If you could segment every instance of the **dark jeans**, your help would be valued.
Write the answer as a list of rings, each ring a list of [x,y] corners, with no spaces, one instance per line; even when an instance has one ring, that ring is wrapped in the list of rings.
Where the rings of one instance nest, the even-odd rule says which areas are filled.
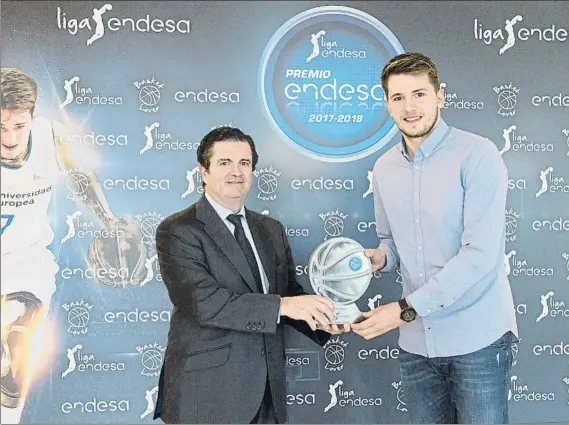
[[[449,357],[427,358],[400,350],[400,362],[402,385],[411,419],[412,423],[466,423],[473,424],[508,423],[508,391],[510,387],[510,373],[512,361],[511,346],[516,336],[509,332],[485,348],[469,354]]]

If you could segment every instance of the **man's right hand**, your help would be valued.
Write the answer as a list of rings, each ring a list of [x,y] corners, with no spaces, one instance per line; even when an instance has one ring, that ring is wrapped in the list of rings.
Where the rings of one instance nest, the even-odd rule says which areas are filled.
[[[304,320],[310,326],[313,331],[317,330],[316,320],[321,327],[328,328],[335,316],[334,305],[332,301],[324,297],[315,295],[300,295],[302,296],[286,297],[282,297],[280,315],[288,317],[297,320]]]
[[[380,270],[386,266],[387,260],[385,252],[381,249],[367,249],[363,252],[365,256],[370,259],[372,266],[372,271],[374,272]]]

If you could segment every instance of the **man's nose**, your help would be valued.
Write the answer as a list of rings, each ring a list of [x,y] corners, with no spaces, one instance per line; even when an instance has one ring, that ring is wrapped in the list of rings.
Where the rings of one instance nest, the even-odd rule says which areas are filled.
[[[404,110],[407,112],[411,112],[415,110],[416,108],[416,103],[414,99],[412,98],[408,99],[405,99],[404,102]]]
[[[4,144],[8,144],[11,145],[15,142],[16,138],[16,132],[12,130],[7,130],[2,132],[2,141]]]
[[[235,175],[241,175],[242,173],[241,166],[238,164],[233,164],[231,168],[231,173]]]

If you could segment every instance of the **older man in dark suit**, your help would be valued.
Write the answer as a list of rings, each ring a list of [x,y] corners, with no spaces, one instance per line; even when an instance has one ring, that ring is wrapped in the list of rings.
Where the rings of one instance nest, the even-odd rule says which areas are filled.
[[[289,324],[321,345],[325,344],[330,334],[343,332],[328,319],[334,317],[334,306],[328,299],[314,295],[306,295],[296,280],[292,253],[282,224],[274,219],[251,211],[243,206],[258,158],[252,138],[236,128],[222,127],[211,131],[202,141],[197,152],[200,171],[205,187],[205,194],[196,204],[165,219],[157,229],[157,249],[161,273],[174,307],[155,415],[168,423],[286,423],[286,394],[284,324]],[[317,322],[324,330],[317,330]]]

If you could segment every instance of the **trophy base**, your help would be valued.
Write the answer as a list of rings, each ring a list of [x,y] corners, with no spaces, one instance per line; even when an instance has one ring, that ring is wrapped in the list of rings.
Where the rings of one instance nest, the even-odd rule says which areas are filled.
[[[357,321],[361,316],[361,312],[355,303],[344,305],[335,305],[335,312],[336,312],[334,320],[331,322],[334,324],[351,324]]]

